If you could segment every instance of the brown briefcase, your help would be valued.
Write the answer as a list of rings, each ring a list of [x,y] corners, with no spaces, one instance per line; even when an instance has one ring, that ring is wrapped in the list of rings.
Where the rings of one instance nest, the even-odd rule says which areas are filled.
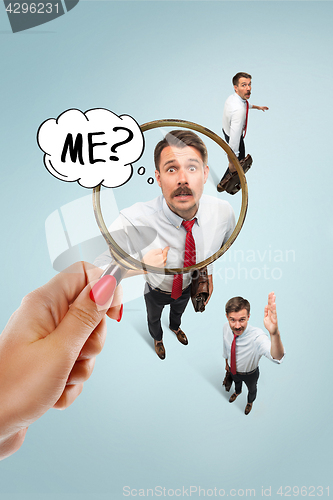
[[[225,375],[222,385],[225,386],[225,390],[228,392],[229,392],[233,381],[230,371],[227,371],[227,369]]]
[[[204,304],[208,298],[209,294],[209,282],[208,277],[207,266],[199,270],[195,270],[192,275],[191,292],[191,297],[195,312],[202,312],[206,309]]]

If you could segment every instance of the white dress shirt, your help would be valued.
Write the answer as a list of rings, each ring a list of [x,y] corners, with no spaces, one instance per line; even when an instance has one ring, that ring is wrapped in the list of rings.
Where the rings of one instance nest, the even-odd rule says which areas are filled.
[[[246,100],[242,99],[238,94],[234,93],[226,100],[223,113],[222,123],[222,127],[224,131],[229,137],[229,145],[234,152],[237,157],[239,153],[239,145],[241,136],[243,132],[245,126],[246,116]],[[253,107],[249,102],[249,109]]]
[[[112,236],[119,246],[136,259],[141,260],[143,255],[153,249],[161,249],[170,246],[167,256],[166,268],[178,268],[183,267],[186,234],[186,230],[182,224],[183,219],[170,210],[163,196],[163,194],[153,200],[146,202],[139,202],[121,211],[119,216],[109,229]],[[228,202],[211,196],[202,195],[196,215],[196,221],[192,229],[196,247],[196,262],[201,262],[218,251],[231,235],[235,226],[235,218],[233,209]],[[148,273],[145,278],[151,286],[168,292],[172,292],[173,275],[154,274]],[[111,262],[110,252],[106,252],[94,262],[96,266],[105,267]],[[190,273],[183,274],[183,290],[191,283]],[[208,274],[212,274],[212,264],[208,268]]]
[[[236,372],[250,372],[254,370],[258,367],[260,358],[264,355],[265,356],[272,361],[279,364],[283,361],[284,357],[280,360],[275,359],[270,355],[271,342],[266,333],[262,329],[248,325],[244,332],[236,338]],[[228,360],[229,367],[231,364],[230,356],[231,352],[231,346],[234,336],[229,324],[230,323],[225,323],[223,329],[223,357]]]

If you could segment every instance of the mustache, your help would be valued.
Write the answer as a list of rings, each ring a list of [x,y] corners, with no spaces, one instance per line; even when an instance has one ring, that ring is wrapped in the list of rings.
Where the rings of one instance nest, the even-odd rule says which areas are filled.
[[[173,198],[178,195],[188,194],[189,195],[193,195],[193,193],[191,189],[186,186],[180,186],[180,187],[176,189],[176,190],[172,192],[171,197]]]

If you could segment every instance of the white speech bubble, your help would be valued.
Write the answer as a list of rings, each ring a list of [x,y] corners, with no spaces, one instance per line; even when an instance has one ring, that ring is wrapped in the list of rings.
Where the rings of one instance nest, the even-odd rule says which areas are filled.
[[[101,184],[106,187],[117,187],[123,185],[131,178],[133,171],[132,164],[141,157],[144,147],[144,137],[138,124],[133,118],[127,115],[118,116],[107,109],[98,108],[89,110],[84,113],[76,109],[67,110],[56,119],[49,119],[42,123],[37,133],[38,144],[45,154],[44,163],[48,171],[54,176],[62,181],[71,182],[77,181],[82,187],[91,188]]]

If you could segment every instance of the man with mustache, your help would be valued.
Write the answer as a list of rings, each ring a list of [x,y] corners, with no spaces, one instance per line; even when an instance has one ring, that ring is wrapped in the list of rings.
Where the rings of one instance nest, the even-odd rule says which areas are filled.
[[[158,267],[181,268],[201,262],[218,251],[233,232],[235,225],[235,218],[233,210],[229,203],[214,197],[203,195],[203,189],[208,177],[207,152],[205,144],[194,132],[185,129],[171,131],[157,144],[154,154],[156,180],[162,191],[161,195],[148,202],[140,202],[120,212],[120,216],[110,229],[129,228],[128,235],[129,244],[134,242],[130,235],[130,231],[137,230],[140,242],[144,240],[148,229],[155,231],[154,242],[142,243],[141,248],[145,263]],[[161,315],[165,305],[170,305],[169,328],[176,334],[178,341],[184,345],[188,344],[187,336],[180,327],[182,315],[190,298],[191,290],[191,275],[187,273],[183,275],[148,274],[144,275],[146,280],[144,293],[149,331],[154,341],[155,350],[160,359],[164,359],[166,355],[163,340],[163,333],[161,325]],[[208,266],[209,296],[205,304],[207,305],[213,290],[212,265]],[[94,263],[100,266],[105,262]]]
[[[269,108],[265,106],[259,106],[253,105],[248,102],[251,94],[251,74],[240,72],[233,77],[232,82],[234,87],[235,93],[228,97],[225,103],[222,121],[222,130],[226,141],[237,157],[239,161],[245,159],[245,149],[244,138],[246,133],[248,113],[248,109],[256,109],[265,111]],[[228,184],[232,177],[239,177],[233,164],[229,158],[229,165],[223,177],[217,186],[219,192],[226,190]],[[252,161],[250,156],[249,164],[251,167]]]
[[[235,391],[229,399],[230,403],[234,402],[242,391],[242,383],[244,382],[248,389],[247,404],[245,408],[245,413],[247,416],[250,412],[257,393],[257,383],[259,376],[259,370],[258,366],[261,356],[265,356],[272,361],[280,364],[283,360],[285,354],[278,327],[276,308],[276,299],[275,295],[272,291],[268,296],[268,303],[265,308],[264,315],[264,324],[270,335],[270,340],[263,330],[249,325],[248,321],[250,317],[250,305],[248,301],[241,297],[234,297],[228,301],[225,307],[226,315],[228,322],[224,325],[223,332],[223,356],[226,360],[226,368],[235,384]]]
[[[202,140],[193,132],[186,130],[177,130],[171,132],[161,141],[157,145],[154,153],[156,181],[162,190],[162,196],[156,199],[159,212],[159,235],[165,243],[163,252],[166,257],[166,266],[170,268],[184,267],[184,253],[187,231],[184,226],[184,221],[193,221],[192,233],[195,244],[194,263],[202,261],[216,252],[227,241],[235,226],[234,213],[230,205],[225,201],[203,195],[203,189],[208,177],[209,169],[207,162],[208,156],[206,147]],[[190,298],[191,278],[188,273],[181,277],[181,294],[178,298],[175,294],[175,286],[178,276],[165,276],[161,284],[156,283],[155,276],[148,273],[145,294],[149,331],[154,340],[156,354],[163,360],[165,357],[165,350],[162,339],[163,335],[160,318],[165,305],[170,304],[169,328],[175,333],[179,341],[184,345],[188,344],[187,337],[180,327],[181,318]],[[209,290],[209,296],[205,304],[207,305],[213,290],[212,271],[212,265],[208,267]]]

